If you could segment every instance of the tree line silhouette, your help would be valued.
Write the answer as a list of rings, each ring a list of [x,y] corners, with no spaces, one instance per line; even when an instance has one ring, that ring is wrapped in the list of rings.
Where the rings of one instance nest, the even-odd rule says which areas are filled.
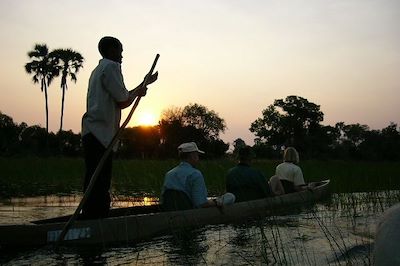
[[[321,124],[324,115],[319,106],[300,96],[288,96],[284,99],[278,99],[262,111],[262,116],[251,123],[249,130],[256,135],[253,147],[258,158],[280,158],[283,147],[294,146],[301,154],[302,158],[311,159],[348,159],[371,160],[400,160],[400,134],[396,123],[391,123],[385,128],[381,130],[371,130],[367,125],[338,123],[333,126],[325,126]],[[25,69],[28,74],[32,74],[33,83],[39,83],[45,99],[46,129],[36,125],[30,127],[25,123],[15,124],[12,118],[0,112],[0,156],[29,154],[55,156],[59,155],[68,156],[79,156],[82,151],[80,142],[81,136],[70,131],[63,131],[63,124],[65,93],[68,88],[67,77],[76,83],[78,70],[83,67],[84,59],[81,54],[71,49],[56,49],[50,52],[46,44],[35,44],[33,50],[28,52],[28,57],[32,60],[25,65]],[[158,125],[154,126],[142,126],[126,128],[123,132],[117,156],[124,158],[167,158],[176,156],[176,148],[181,142],[194,141],[205,150],[208,158],[219,158],[225,156],[230,144],[220,140],[220,134],[227,128],[224,119],[219,117],[217,113],[199,104],[190,104],[182,108],[173,107],[164,111]],[[48,86],[61,74],[60,86],[62,90],[60,128],[57,133],[48,132]],[[247,144],[239,138],[233,142],[234,151]]]
[[[369,160],[396,160],[400,159],[400,133],[396,124],[392,122],[385,128],[381,130],[371,130],[368,126],[357,123],[347,125],[343,122],[339,122],[332,126],[329,125],[325,126],[321,124],[324,115],[319,105],[315,104],[300,96],[288,96],[284,99],[279,99],[262,111],[262,116],[251,123],[250,131],[256,135],[255,143],[255,147],[259,156],[271,157],[286,146],[294,146],[301,153],[303,158],[310,159],[346,159]]]
[[[304,159],[328,159],[390,161],[400,160],[400,130],[394,122],[381,130],[371,130],[367,125],[339,122],[332,126],[326,126],[321,124],[324,115],[319,106],[299,96],[289,96],[284,99],[279,99],[262,111],[262,116],[251,123],[249,130],[256,135],[253,147],[257,158],[280,159],[282,150],[289,145],[297,148]],[[182,107],[172,107],[163,111],[159,124],[154,126],[139,126],[127,128],[123,131],[119,149],[115,156],[122,158],[160,159],[177,157],[176,147],[183,142],[194,141],[206,152],[206,158],[221,158],[226,156],[230,144],[221,140],[220,135],[226,128],[225,120],[212,110],[208,110],[205,106],[196,103]],[[26,123],[16,124],[12,118],[0,112],[0,156],[62,156],[77,157],[82,155],[81,136],[70,131],[48,132],[45,128],[35,125],[29,127]],[[235,151],[247,143],[238,137],[232,144]]]

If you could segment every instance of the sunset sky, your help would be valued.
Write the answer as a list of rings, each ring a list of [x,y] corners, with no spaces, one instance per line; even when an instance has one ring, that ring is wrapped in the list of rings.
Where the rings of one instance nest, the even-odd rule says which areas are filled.
[[[201,104],[216,112],[226,121],[227,131],[221,136],[224,141],[232,143],[236,138],[242,138],[250,145],[255,137],[249,130],[250,124],[260,116],[262,111],[276,99],[282,99],[289,95],[298,95],[320,105],[324,115],[323,125],[333,125],[338,122],[367,124],[372,129],[381,129],[393,122],[400,124],[400,0],[334,0],[295,0],[291,1],[251,0],[204,0],[200,1],[180,0],[113,1],[85,0],[58,1],[54,0],[0,0],[0,31],[2,42],[0,54],[0,111],[12,117],[16,123],[38,124],[45,127],[44,97],[39,85],[33,83],[30,76],[25,73],[24,66],[29,60],[27,53],[37,43],[46,43],[50,49],[71,48],[81,53],[85,57],[84,67],[78,74],[77,84],[70,82],[65,101],[64,130],[72,129],[76,133],[80,132],[81,117],[85,111],[86,94],[89,75],[100,59],[96,44],[102,36],[109,35],[119,38],[124,46],[122,69],[126,86],[131,89],[141,82],[157,53],[161,55],[157,67],[159,78],[142,100],[132,120],[130,127],[144,115],[158,118],[163,109],[173,107],[183,107],[191,103]],[[61,92],[59,78],[49,88],[49,129],[56,132],[59,127]]]

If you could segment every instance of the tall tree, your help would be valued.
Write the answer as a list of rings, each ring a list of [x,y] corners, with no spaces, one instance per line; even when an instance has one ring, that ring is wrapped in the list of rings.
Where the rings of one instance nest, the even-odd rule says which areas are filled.
[[[257,119],[251,124],[250,131],[254,133],[258,137],[258,141],[263,141],[274,147],[275,145],[278,150],[281,146],[294,146],[301,151],[307,151],[311,154],[315,148],[315,139],[322,134],[321,130],[326,130],[319,124],[323,119],[323,112],[320,111],[320,106],[308,101],[307,99],[297,96],[289,96],[284,99],[275,100],[274,103],[262,111],[262,117]],[[323,143],[318,144],[323,145]]]
[[[54,78],[59,75],[59,70],[56,59],[49,57],[48,48],[46,44],[35,44],[34,49],[28,52],[28,57],[33,60],[25,65],[25,69],[28,74],[33,74],[32,79],[34,83],[40,83],[41,91],[44,92],[45,100],[46,127],[46,132],[48,132],[48,90],[47,92],[48,87],[51,83]]]
[[[365,140],[367,132],[369,131],[369,127],[366,125],[362,125],[358,123],[354,124],[345,125],[343,122],[340,122],[335,125],[335,127],[340,129],[340,133],[342,137],[342,142],[347,143],[353,147],[357,147],[358,146]]]
[[[65,95],[66,91],[68,88],[67,81],[68,75],[72,81],[76,83],[77,79],[76,75],[79,71],[79,69],[83,67],[83,63],[84,59],[81,54],[71,49],[56,49],[51,52],[49,56],[54,60],[60,62],[61,78],[61,84],[62,94],[61,107],[60,130],[62,132],[63,122],[64,111]]]
[[[219,116],[214,110],[209,110],[204,106],[197,104],[190,104],[184,107],[182,115],[183,123],[186,126],[193,126],[198,129],[202,131],[205,137],[210,140],[214,139],[218,139],[221,132],[223,133],[226,127],[225,119],[219,117]]]
[[[11,117],[5,114],[3,114],[0,110],[0,154],[3,155],[9,153],[12,148],[18,141],[19,128],[18,125],[16,125]]]
[[[159,126],[160,128],[161,146],[163,150],[163,154],[170,155],[172,154],[168,151],[175,151],[177,146],[183,142],[194,141],[206,151],[207,155],[214,156],[222,156],[230,146],[219,139],[220,132],[224,132],[226,127],[224,119],[220,118],[216,112],[209,110],[204,106],[197,104],[190,104],[182,108],[171,108],[163,111],[163,112]]]

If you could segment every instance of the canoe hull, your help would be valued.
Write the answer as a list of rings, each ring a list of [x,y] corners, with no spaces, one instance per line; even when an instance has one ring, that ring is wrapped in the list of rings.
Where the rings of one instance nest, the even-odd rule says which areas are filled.
[[[221,209],[214,207],[181,211],[163,212],[158,212],[139,214],[128,214],[127,211],[125,215],[94,220],[79,220],[75,222],[67,234],[62,244],[75,246],[82,245],[111,245],[116,243],[125,244],[146,240],[156,236],[168,233],[172,233],[185,228],[194,228],[209,224],[233,223],[243,221],[250,218],[258,218],[281,213],[282,210],[286,210],[290,207],[300,207],[308,203],[314,203],[329,195],[329,180],[320,182],[321,185],[312,190],[307,190],[295,193],[252,201],[236,203]],[[9,225],[0,226],[0,248],[10,247],[37,246],[51,244],[56,241],[66,222],[47,222],[49,223],[38,222],[37,224]]]

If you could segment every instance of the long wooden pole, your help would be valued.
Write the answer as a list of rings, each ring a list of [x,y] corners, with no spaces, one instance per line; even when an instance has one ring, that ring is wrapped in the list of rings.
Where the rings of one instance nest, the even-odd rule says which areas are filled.
[[[80,213],[91,192],[94,185],[99,175],[106,160],[110,154],[121,133],[126,126],[130,120],[141,99],[141,96],[138,96],[130,112],[122,125],[121,125],[108,146],[96,168],[91,178],[83,197],[80,202],[80,203],[74,213],[65,225],[58,238],[55,244],[56,249],[62,240],[63,241],[69,229],[72,225]],[[148,77],[152,74],[154,70],[158,60],[160,56],[158,53],[155,58],[152,66],[149,72],[146,76],[142,86],[146,86]]]

